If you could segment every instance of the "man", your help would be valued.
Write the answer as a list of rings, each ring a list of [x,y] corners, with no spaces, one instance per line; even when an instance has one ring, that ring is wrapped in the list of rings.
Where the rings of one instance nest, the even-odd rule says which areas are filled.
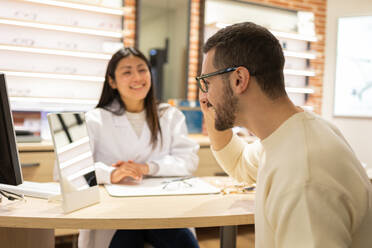
[[[285,60],[279,41],[266,29],[253,23],[247,22],[226,27],[208,39],[204,47],[205,58],[202,68],[202,75],[197,78],[200,89],[200,100],[213,152],[218,162],[229,175],[238,180],[250,183],[257,182],[255,219],[256,247],[261,248],[321,247],[330,248],[336,247],[367,248],[372,247],[372,194],[371,185],[367,176],[351,148],[337,128],[320,117],[295,106],[289,99],[285,91],[283,69]],[[255,134],[260,140],[251,144],[247,144],[232,133],[232,126],[243,126]]]

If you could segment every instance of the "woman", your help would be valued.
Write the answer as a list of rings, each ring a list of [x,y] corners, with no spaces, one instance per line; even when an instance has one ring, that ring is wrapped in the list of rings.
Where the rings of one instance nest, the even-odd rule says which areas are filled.
[[[124,48],[115,53],[109,62],[102,92],[97,108],[86,114],[86,121],[92,145],[98,183],[115,183],[138,182],[145,176],[184,176],[191,175],[196,168],[198,163],[197,153],[199,146],[187,137],[187,131],[184,115],[177,109],[165,104],[156,104],[154,89],[149,62],[141,52],[134,48]],[[149,243],[156,247],[198,247],[197,241],[189,229],[165,229],[163,230],[118,230],[115,234],[115,230],[81,230],[79,238],[79,247],[112,247],[143,247],[144,243]]]

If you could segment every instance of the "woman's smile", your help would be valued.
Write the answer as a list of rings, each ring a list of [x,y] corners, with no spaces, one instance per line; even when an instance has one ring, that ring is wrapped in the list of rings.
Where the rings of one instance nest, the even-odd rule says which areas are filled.
[[[142,84],[131,85],[128,87],[132,90],[138,91],[144,89],[146,85],[146,83]]]

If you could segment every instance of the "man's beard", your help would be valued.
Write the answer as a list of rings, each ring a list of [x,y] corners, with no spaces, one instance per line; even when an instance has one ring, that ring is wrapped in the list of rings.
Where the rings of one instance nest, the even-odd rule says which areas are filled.
[[[222,104],[218,104],[215,109],[215,115],[216,113],[215,122],[215,126],[216,130],[221,131],[223,131],[232,128],[234,125],[236,117],[235,115],[237,110],[237,106],[238,100],[236,96],[234,96],[228,80],[227,79],[224,83],[225,87],[225,93],[224,101]]]

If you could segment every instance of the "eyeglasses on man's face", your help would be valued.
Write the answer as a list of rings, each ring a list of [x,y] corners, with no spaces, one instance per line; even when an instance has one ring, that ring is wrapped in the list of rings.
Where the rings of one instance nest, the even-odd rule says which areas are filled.
[[[238,67],[230,67],[210,73],[202,75],[196,78],[198,85],[198,86],[202,92],[207,93],[208,91],[208,83],[205,79],[209,77],[210,77],[227,73],[235,71]]]

